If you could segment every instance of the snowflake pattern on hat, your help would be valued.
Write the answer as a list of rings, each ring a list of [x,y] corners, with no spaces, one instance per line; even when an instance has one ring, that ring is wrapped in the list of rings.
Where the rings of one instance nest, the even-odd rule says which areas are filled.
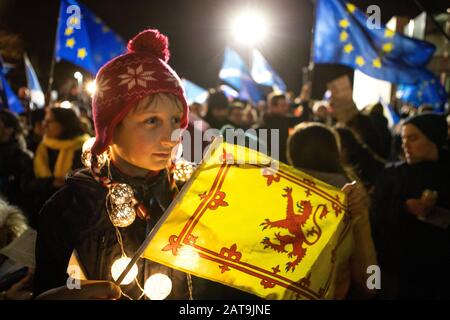
[[[127,67],[127,73],[118,75],[118,78],[123,79],[118,83],[119,87],[121,85],[127,84],[128,86],[128,90],[130,90],[136,85],[143,86],[141,87],[147,88],[147,81],[156,81],[156,79],[152,77],[152,74],[156,71],[145,71],[143,70],[143,66],[141,63],[136,69],[130,68],[132,67]]]

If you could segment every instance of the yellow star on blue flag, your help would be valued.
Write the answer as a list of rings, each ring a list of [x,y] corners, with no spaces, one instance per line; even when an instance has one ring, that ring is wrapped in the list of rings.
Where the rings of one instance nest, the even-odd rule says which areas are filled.
[[[95,75],[100,68],[110,59],[126,51],[125,42],[118,36],[85,6],[79,3],[75,0],[61,0],[60,14],[55,49],[55,56],[57,61],[63,59],[83,68]],[[80,16],[74,16],[73,12],[67,14],[67,8],[73,4],[79,7],[81,12]]]
[[[367,75],[394,83],[403,84],[415,84],[422,78],[427,64],[435,51],[435,46],[428,42],[406,37],[391,30],[382,25],[378,28],[370,28],[367,24],[367,16],[354,5],[341,0],[317,0],[316,17],[314,32],[313,59],[315,63],[331,63],[342,64],[361,71]]]

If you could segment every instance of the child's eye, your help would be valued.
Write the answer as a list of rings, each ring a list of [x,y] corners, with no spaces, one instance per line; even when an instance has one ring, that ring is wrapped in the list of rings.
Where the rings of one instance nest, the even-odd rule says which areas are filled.
[[[152,117],[148,119],[144,122],[147,124],[154,125],[158,123],[158,121],[157,117]]]
[[[173,124],[180,124],[181,120],[181,117],[174,117],[172,120]]]

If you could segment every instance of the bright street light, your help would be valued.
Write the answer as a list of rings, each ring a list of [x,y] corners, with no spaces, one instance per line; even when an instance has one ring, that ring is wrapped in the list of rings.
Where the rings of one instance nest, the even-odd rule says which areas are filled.
[[[260,13],[256,11],[247,11],[242,13],[234,19],[232,26],[232,31],[235,38],[238,41],[249,46],[253,46],[262,41],[267,33],[267,29],[266,18]]]

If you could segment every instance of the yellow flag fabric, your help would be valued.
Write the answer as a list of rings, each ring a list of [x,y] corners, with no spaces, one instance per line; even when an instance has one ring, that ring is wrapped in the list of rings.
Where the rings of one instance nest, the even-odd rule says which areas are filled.
[[[243,290],[267,299],[322,299],[333,298],[336,273],[341,256],[349,256],[341,252],[350,250],[349,241],[343,241],[350,232],[350,224],[345,209],[345,194],[338,189],[255,151],[240,146],[221,143],[199,167],[172,204],[165,219],[144,252],[144,257],[185,272]]]

